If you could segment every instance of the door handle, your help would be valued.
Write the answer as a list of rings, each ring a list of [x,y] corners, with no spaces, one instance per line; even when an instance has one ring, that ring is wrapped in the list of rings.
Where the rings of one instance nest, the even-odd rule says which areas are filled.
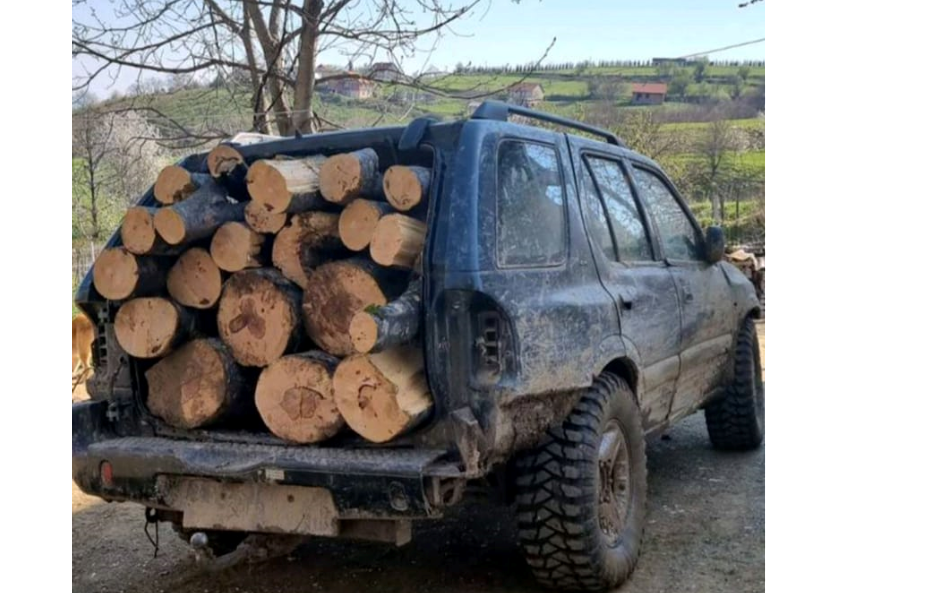
[[[620,294],[618,296],[618,300],[621,307],[623,311],[628,311],[632,310],[634,301],[632,296]]]
[[[685,302],[692,302],[694,298],[693,293],[686,291],[685,294],[684,298]]]

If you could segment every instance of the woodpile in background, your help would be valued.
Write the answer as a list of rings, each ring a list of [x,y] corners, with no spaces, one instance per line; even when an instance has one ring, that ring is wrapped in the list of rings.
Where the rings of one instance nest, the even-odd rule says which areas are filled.
[[[432,171],[421,166],[382,162],[372,147],[335,155],[307,155],[247,161],[235,144],[221,144],[207,154],[205,174],[174,165],[161,170],[153,189],[159,207],[130,207],[120,228],[121,246],[103,250],[93,268],[93,284],[102,297],[120,304],[114,322],[118,344],[139,364],[146,381],[146,401],[149,411],[167,424],[184,429],[239,425],[259,416],[273,435],[294,443],[318,443],[349,429],[372,442],[387,442],[414,428],[430,414],[433,405],[423,368],[420,321],[422,316],[420,262],[427,231],[425,217]]]

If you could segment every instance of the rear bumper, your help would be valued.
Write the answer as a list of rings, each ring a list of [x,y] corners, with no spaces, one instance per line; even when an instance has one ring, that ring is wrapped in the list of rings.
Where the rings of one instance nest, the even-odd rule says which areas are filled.
[[[83,402],[73,405],[73,479],[84,492],[109,500],[138,502],[155,508],[175,510],[162,490],[167,478],[184,477],[206,478],[235,483],[258,483],[325,488],[331,492],[340,519],[382,519],[439,517],[446,501],[446,493],[462,481],[462,474],[456,464],[446,460],[446,450],[432,450],[369,448],[345,449],[305,446],[282,446],[181,440],[158,437],[120,437],[107,433],[106,402]],[[105,461],[110,464],[112,477],[105,483],[100,470]]]

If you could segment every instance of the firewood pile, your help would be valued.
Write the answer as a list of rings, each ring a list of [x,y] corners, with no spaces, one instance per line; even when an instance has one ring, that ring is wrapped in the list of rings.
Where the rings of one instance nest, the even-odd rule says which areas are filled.
[[[248,414],[259,415],[271,433],[293,443],[320,443],[349,428],[371,442],[385,442],[404,434],[427,416],[433,404],[427,384],[419,342],[421,309],[420,256],[426,236],[426,207],[431,170],[415,165],[384,166],[371,148],[331,156],[283,157],[246,162],[236,145],[221,144],[207,155],[208,174],[191,172],[177,165],[164,168],[152,188],[159,207],[133,207],[127,211],[120,230],[122,246],[102,251],[93,268],[93,285],[101,297],[118,302],[114,333],[122,349],[140,362],[146,381],[146,405],[152,414],[171,426],[186,429],[227,426]]]

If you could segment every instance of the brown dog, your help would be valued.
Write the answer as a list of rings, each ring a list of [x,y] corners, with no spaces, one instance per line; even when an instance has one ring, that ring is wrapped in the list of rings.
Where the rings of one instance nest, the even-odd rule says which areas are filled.
[[[94,329],[90,319],[85,315],[80,313],[72,319],[72,371],[74,376],[80,362],[82,374],[91,368],[91,348],[94,337]]]

